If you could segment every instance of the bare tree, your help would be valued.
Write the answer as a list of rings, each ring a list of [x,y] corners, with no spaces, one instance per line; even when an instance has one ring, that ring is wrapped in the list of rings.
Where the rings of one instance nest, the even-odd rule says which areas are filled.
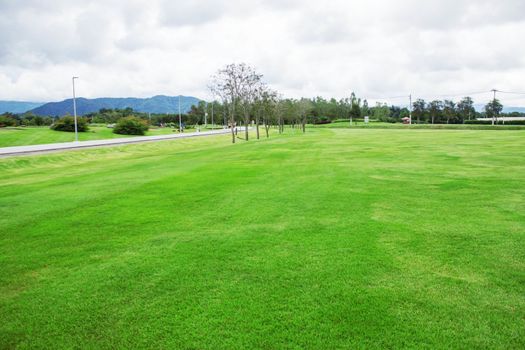
[[[259,129],[260,125],[261,117],[264,112],[265,95],[268,89],[264,83],[260,82],[256,88],[255,91],[253,107],[253,112],[255,117],[256,131],[256,136],[258,140],[260,138],[260,134]]]
[[[248,130],[250,122],[250,115],[261,81],[262,75],[256,73],[254,69],[243,63],[238,64],[230,64],[221,69],[212,77],[212,81],[210,85],[210,89],[214,95],[219,96],[228,107],[229,115],[229,122],[232,133],[232,142],[235,143],[236,125],[236,112],[239,108],[244,116],[245,132],[245,139],[248,140]]]
[[[219,70],[212,78],[209,88],[214,96],[218,96],[222,101],[228,113],[229,126],[231,130],[232,139],[232,143],[235,143],[235,118],[236,106],[239,101],[242,82],[242,78],[239,74],[237,66],[234,64],[230,64]]]
[[[278,100],[277,93],[274,91],[268,89],[263,93],[262,98],[263,122],[265,127],[266,137],[269,138],[269,130],[273,121],[274,121],[277,113],[277,108]]]
[[[250,115],[252,111],[257,97],[261,88],[261,83],[262,75],[256,73],[254,69],[249,66],[245,64],[238,64],[238,73],[241,78],[240,103],[241,107],[243,111],[245,128],[245,140],[248,141],[249,137],[248,131],[250,123]]]

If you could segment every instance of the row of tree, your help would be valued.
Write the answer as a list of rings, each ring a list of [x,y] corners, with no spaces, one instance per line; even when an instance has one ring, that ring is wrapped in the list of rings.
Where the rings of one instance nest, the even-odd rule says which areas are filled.
[[[416,100],[413,104],[412,120],[417,123],[444,124],[459,124],[463,123],[467,120],[475,119],[479,117],[496,118],[501,115],[503,107],[499,100],[495,99],[491,101],[485,106],[484,113],[477,112],[474,107],[474,100],[470,97],[465,97],[456,103],[450,100],[434,100],[428,103],[422,99]]]
[[[328,102],[321,98],[313,99],[285,99],[276,91],[270,88],[262,79],[262,75],[258,73],[251,67],[245,64],[230,64],[221,69],[212,77],[209,88],[215,99],[211,104],[201,103],[189,112],[207,117],[210,113],[210,104],[212,116],[215,110],[222,111],[223,119],[231,130],[232,142],[235,143],[239,124],[244,126],[244,140],[249,141],[249,125],[255,126],[256,139],[260,138],[260,128],[263,127],[267,138],[271,127],[277,128],[279,133],[283,133],[284,125],[288,124],[293,128],[298,127],[305,133],[307,123],[316,123],[329,122],[333,119],[340,118],[357,118],[368,112],[366,100],[361,106],[361,102],[353,93],[349,99]]]
[[[408,107],[402,107],[380,103],[370,107],[366,99],[362,100],[358,98],[352,92],[349,98],[337,100],[333,98],[328,100],[321,97],[310,99],[303,98],[299,99],[282,99],[278,94],[267,91],[260,96],[256,96],[254,102],[250,104],[251,108],[250,116],[252,121],[256,120],[257,115],[256,111],[259,104],[274,104],[274,109],[278,106],[277,111],[281,114],[281,118],[273,118],[289,125],[298,124],[302,113],[308,124],[320,124],[332,122],[339,120],[358,121],[367,116],[376,121],[395,123],[402,122],[404,118],[410,118],[410,111]],[[483,112],[478,112],[474,107],[474,100],[470,97],[465,97],[457,102],[449,100],[435,100],[428,102],[422,99],[416,100],[412,106],[412,123],[439,124],[461,124],[469,120],[475,120],[476,118],[523,117],[524,113],[515,112],[509,113],[502,113],[503,106],[499,100],[495,99],[486,104]],[[222,102],[216,101],[210,102],[200,101],[198,105],[193,105],[187,117],[197,123],[211,122],[214,114],[214,122],[226,124],[228,119],[227,114],[234,110],[230,109],[231,102],[222,98]],[[245,118],[240,115],[245,109],[237,107],[235,121],[239,123],[245,123]]]
[[[350,124],[366,116],[374,120],[385,122],[400,122],[412,115],[412,123],[446,124],[457,124],[483,116],[491,118],[501,116],[503,107],[499,101],[495,99],[487,104],[483,113],[475,111],[473,99],[468,96],[457,102],[449,100],[436,100],[428,102],[420,98],[414,102],[411,109],[378,103],[371,108],[366,99],[360,99],[353,93],[347,98],[337,100],[333,98],[328,100],[321,97],[294,99],[285,99],[278,92],[271,89],[263,80],[263,76],[246,64],[240,64],[230,64],[221,69],[212,77],[209,88],[215,98],[213,102],[200,101],[197,105],[192,106],[189,112],[180,116],[176,114],[156,114],[137,112],[130,108],[120,109],[102,109],[97,112],[87,114],[83,117],[91,123],[99,123],[114,124],[124,118],[135,117],[141,119],[150,125],[180,127],[184,125],[219,124],[230,127],[232,131],[232,143],[236,140],[237,126],[243,125],[245,129],[244,137],[247,141],[249,137],[248,129],[251,124],[255,126],[256,138],[260,138],[260,128],[264,127],[267,137],[272,126],[282,132],[285,124],[293,128],[299,127],[304,131],[307,123],[316,124],[328,123],[338,120],[349,120]],[[33,125],[52,125],[57,118],[35,116],[30,114],[17,115],[6,113],[0,116],[0,126]]]
[[[0,127],[15,126],[21,126],[19,125],[28,126],[48,126],[52,124],[56,118],[50,117],[44,117],[35,115],[31,113],[17,114],[12,113],[8,112],[4,112],[6,113],[0,114]]]

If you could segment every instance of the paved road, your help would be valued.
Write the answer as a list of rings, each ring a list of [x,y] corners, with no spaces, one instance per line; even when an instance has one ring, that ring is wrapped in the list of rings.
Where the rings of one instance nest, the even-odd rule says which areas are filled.
[[[10,156],[25,155],[39,153],[58,151],[94,147],[109,146],[145,142],[168,140],[183,138],[218,135],[219,134],[227,134],[231,132],[230,129],[222,129],[203,132],[198,132],[152,136],[143,136],[111,139],[86,141],[70,142],[22,146],[6,147],[0,148],[0,157]]]

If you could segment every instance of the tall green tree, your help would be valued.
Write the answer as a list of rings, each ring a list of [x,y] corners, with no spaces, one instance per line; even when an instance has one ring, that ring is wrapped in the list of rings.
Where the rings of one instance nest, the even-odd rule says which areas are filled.
[[[369,107],[368,102],[365,98],[363,101],[363,103],[361,109],[361,116],[369,116],[370,112],[370,108]]]
[[[305,133],[306,129],[305,130],[307,120],[307,116],[308,116],[312,109],[312,103],[309,99],[303,98],[301,98],[297,103],[297,109],[299,116],[303,133]]]
[[[449,100],[445,100],[443,103],[443,114],[446,120],[447,125],[448,124],[453,123],[457,123],[458,121],[456,108],[456,104],[453,101]]]
[[[503,106],[498,99],[494,99],[488,103],[485,107],[485,111],[487,118],[492,118],[492,124],[497,123],[499,115],[503,109]]]
[[[388,122],[390,117],[390,109],[386,103],[381,104],[380,102],[377,102],[375,107],[373,109],[373,115],[374,119],[384,122]]]
[[[431,124],[434,124],[435,122],[439,123],[441,119],[443,107],[443,102],[439,100],[435,100],[431,102],[430,102],[428,106],[428,111],[430,116],[431,122]]]
[[[466,120],[470,120],[475,117],[476,113],[473,100],[471,97],[464,97],[457,105],[457,111],[462,121]]]
[[[350,102],[351,104],[349,113],[350,117],[350,125],[354,124],[353,123],[353,119],[361,117],[361,108],[360,103],[361,105],[361,100],[357,98],[354,92],[352,92],[350,98]]]
[[[413,104],[412,118],[416,118],[418,125],[422,119],[423,120],[424,120],[427,110],[427,105],[424,99],[417,99]]]

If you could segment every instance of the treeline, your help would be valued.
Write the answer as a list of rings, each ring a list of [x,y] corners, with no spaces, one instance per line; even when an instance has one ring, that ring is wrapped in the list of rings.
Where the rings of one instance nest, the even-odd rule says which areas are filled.
[[[57,118],[49,117],[44,117],[35,115],[31,113],[17,114],[6,112],[0,115],[0,127],[17,126],[48,126],[52,125]]]
[[[272,115],[268,116],[275,122],[279,121],[286,125],[298,125],[303,117],[302,112],[307,124],[320,124],[329,123],[339,120],[361,121],[367,115],[373,120],[382,122],[399,123],[410,116],[409,108],[378,103],[370,108],[366,99],[362,100],[357,98],[353,92],[349,98],[339,99],[318,97],[311,99],[283,99],[275,98],[270,102],[276,105],[279,117]],[[525,113],[514,112],[510,113],[502,113],[503,105],[497,100],[493,100],[486,105],[483,112],[479,112],[474,109],[474,102],[471,97],[466,97],[457,102],[436,100],[428,102],[420,98],[414,102],[412,107],[412,122],[423,124],[451,124],[474,123],[476,118],[509,117],[524,117]],[[96,112],[87,114],[82,117],[89,123],[116,124],[121,118],[134,117],[142,119],[150,125],[162,127],[169,126],[178,128],[179,114],[150,113],[138,112],[131,108],[121,109],[112,109],[104,108]],[[181,121],[184,126],[194,126],[206,124],[228,125],[228,109],[226,104],[216,101],[210,102],[200,101],[197,105],[193,105],[190,111],[181,115]],[[0,127],[13,126],[50,126],[60,117],[43,117],[29,113],[17,114],[7,112],[0,115]],[[254,104],[250,112],[250,120],[255,120],[255,116],[257,104]],[[243,118],[237,117],[236,124],[242,124]],[[267,105],[265,112],[271,112]]]
[[[362,121],[365,116],[374,121],[395,123],[406,122],[411,119],[412,124],[450,124],[477,123],[476,119],[482,117],[495,119],[496,123],[499,117],[524,117],[525,113],[502,113],[503,106],[499,100],[495,99],[486,104],[483,112],[476,111],[472,97],[465,97],[458,101],[446,100],[434,100],[428,102],[422,99],[415,100],[410,108],[378,103],[370,107],[367,100],[359,98],[352,92],[349,97],[340,99],[326,99],[322,97],[294,99],[284,98],[263,82],[262,75],[246,64],[230,64],[221,69],[212,77],[209,87],[214,98],[213,102],[200,101],[197,105],[193,105],[187,113],[181,115],[137,112],[131,108],[119,109],[102,108],[97,112],[86,114],[82,118],[88,123],[116,124],[123,119],[136,118],[142,125],[179,128],[183,131],[185,127],[206,124],[223,125],[232,129],[232,141],[235,142],[237,126],[245,126],[245,139],[248,140],[248,126],[253,125],[258,139],[260,135],[260,127],[264,127],[267,137],[271,126],[282,132],[284,125],[299,127],[304,131],[306,124],[323,124],[341,120],[353,122]],[[19,114],[5,113],[0,116],[0,127],[25,125],[30,126],[52,126],[57,123],[58,117],[41,117],[29,113]]]
[[[97,123],[114,124],[123,118],[135,117],[146,121],[149,125],[162,127],[167,126],[174,126],[178,127],[179,121],[179,115],[171,113],[148,113],[135,111],[131,108],[121,109],[110,109],[104,108],[96,112],[83,115],[91,123]],[[197,106],[192,106],[190,113],[181,114],[180,118],[183,125],[190,126],[199,125],[204,123],[204,115],[198,112],[199,110]]]

